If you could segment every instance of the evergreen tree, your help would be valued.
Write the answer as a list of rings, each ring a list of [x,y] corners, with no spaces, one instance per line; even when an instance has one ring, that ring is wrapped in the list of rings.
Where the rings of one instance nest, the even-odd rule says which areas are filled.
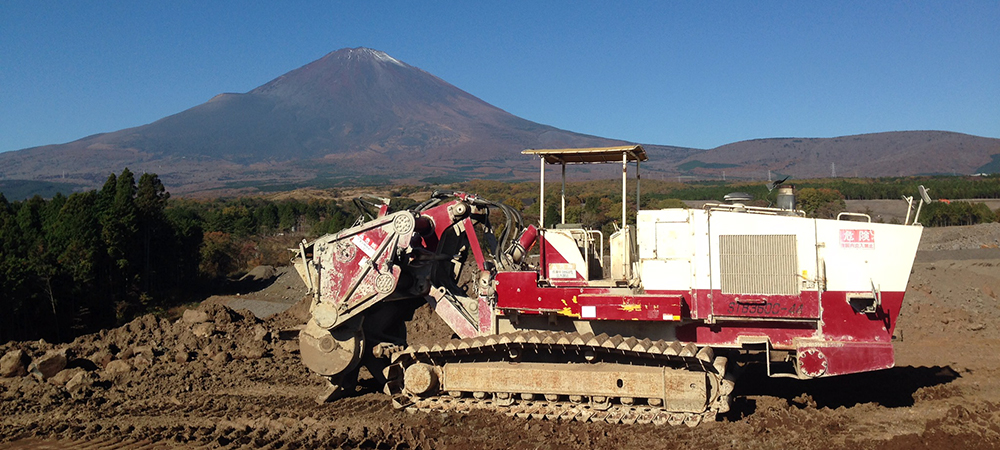
[[[135,206],[138,217],[137,225],[140,249],[142,290],[147,293],[153,292],[156,280],[156,272],[153,262],[156,254],[162,254],[164,249],[170,240],[165,236],[168,226],[163,212],[170,195],[156,175],[144,173],[140,178],[136,191]],[[163,263],[155,265],[166,267]],[[154,236],[161,237],[154,240]]]
[[[265,233],[272,233],[277,231],[279,227],[279,212],[278,207],[273,203],[269,202],[264,205],[257,208],[255,213],[256,221],[260,228],[260,232]]]
[[[101,238],[101,231],[97,208],[97,194],[93,191],[71,195],[60,210],[49,237],[60,271],[60,290],[64,302],[68,302],[64,311],[66,318],[76,332],[85,332],[97,327],[111,326],[114,322],[113,305],[100,294],[106,289],[94,289],[103,281],[100,270],[105,252]]]
[[[100,194],[100,206],[104,208],[101,212],[100,219],[102,230],[102,237],[110,264],[108,268],[110,297],[116,307],[119,319],[124,318],[134,305],[137,260],[136,255],[136,243],[138,228],[138,216],[134,200],[136,189],[133,173],[126,168],[119,177],[110,176]]]

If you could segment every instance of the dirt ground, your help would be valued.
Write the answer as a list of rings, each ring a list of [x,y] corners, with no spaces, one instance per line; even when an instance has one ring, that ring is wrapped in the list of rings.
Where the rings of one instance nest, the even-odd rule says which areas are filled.
[[[35,375],[0,378],[0,448],[37,449],[62,448],[324,448],[437,449],[718,448],[879,449],[1000,448],[1000,328],[1000,248],[1000,224],[925,230],[898,326],[896,367],[885,371],[807,381],[772,379],[750,370],[738,382],[733,413],[697,428],[522,420],[484,412],[467,414],[410,414],[393,410],[387,397],[363,383],[356,396],[318,406],[313,400],[322,383],[298,362],[296,342],[286,330],[303,322],[304,304],[276,313],[304,296],[295,274],[279,267],[274,278],[260,277],[238,296],[214,297],[175,322],[145,316],[123,326],[58,346],[36,341],[0,344],[0,355],[19,348],[36,363],[39,373],[60,361],[55,351],[65,351],[67,368],[44,381]],[[442,322],[422,308],[409,328],[412,342],[450,336]]]

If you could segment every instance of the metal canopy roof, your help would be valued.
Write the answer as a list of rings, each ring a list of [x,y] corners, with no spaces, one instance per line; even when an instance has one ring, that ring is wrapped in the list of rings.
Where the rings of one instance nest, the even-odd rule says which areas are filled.
[[[622,153],[627,155],[627,161],[647,161],[647,155],[641,145],[631,145],[629,146],[584,148],[548,149],[528,149],[521,152],[524,154],[537,155],[545,159],[547,164],[569,164],[622,162]]]

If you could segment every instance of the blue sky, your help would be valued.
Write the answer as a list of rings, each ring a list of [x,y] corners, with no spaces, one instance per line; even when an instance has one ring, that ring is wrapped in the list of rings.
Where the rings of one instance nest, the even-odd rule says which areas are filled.
[[[245,92],[342,47],[372,47],[431,73],[488,102],[521,117],[573,131],[645,143],[709,148],[741,140],[772,137],[828,137],[872,132],[934,129],[1000,138],[1000,1],[923,2],[819,1],[496,2],[384,1],[345,2],[183,1],[168,2],[98,1],[48,2],[0,0],[0,151],[71,141],[92,134],[141,125],[194,106],[221,92]]]

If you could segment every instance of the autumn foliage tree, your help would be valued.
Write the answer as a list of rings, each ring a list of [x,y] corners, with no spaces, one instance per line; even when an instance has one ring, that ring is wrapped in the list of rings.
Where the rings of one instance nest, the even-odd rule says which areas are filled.
[[[796,193],[797,208],[804,211],[808,217],[831,219],[836,217],[838,213],[846,210],[846,203],[843,196],[840,192],[834,189],[820,188],[803,188]]]

